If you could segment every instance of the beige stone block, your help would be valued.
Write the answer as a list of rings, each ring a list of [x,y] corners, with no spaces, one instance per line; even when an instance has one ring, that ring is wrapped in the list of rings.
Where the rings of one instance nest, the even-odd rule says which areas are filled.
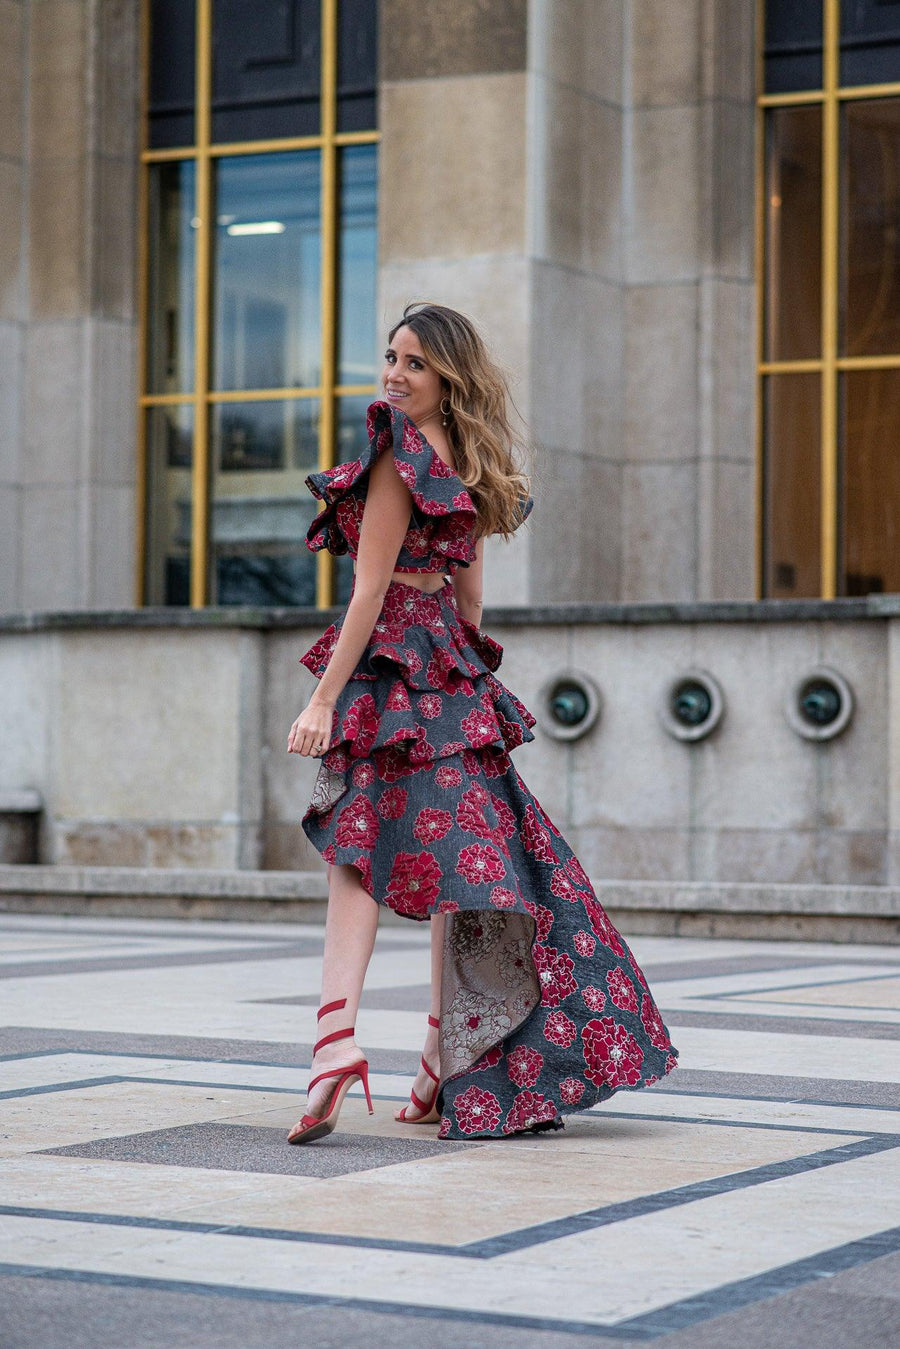
[[[91,358],[91,428],[88,446],[91,478],[108,485],[133,486],[137,472],[137,333],[134,324],[93,318],[89,323]]]
[[[87,233],[84,227],[85,160],[39,160],[32,165],[30,176],[29,281],[31,314],[36,319],[71,319],[84,315],[88,307]]]
[[[85,152],[87,131],[87,76],[88,10],[80,0],[41,0],[30,7],[31,26],[29,38],[29,133],[31,155],[38,160],[55,160],[77,157]]]
[[[885,831],[889,826],[888,796],[889,750],[892,735],[897,733],[891,726],[892,709],[889,701],[887,662],[887,634],[882,624],[860,623],[822,623],[818,658],[844,676],[853,691],[855,706],[853,719],[844,733],[820,747],[820,816],[825,829],[860,832],[863,837],[871,831]]]
[[[888,835],[886,831],[851,831],[826,828],[817,835],[818,879],[827,884],[882,885],[886,883],[889,869]]]
[[[634,284],[694,280],[700,269],[700,216],[702,204],[700,186],[700,112],[695,106],[672,108],[639,109],[631,112],[632,168],[632,191],[627,208],[628,226],[625,237],[627,279]]]
[[[573,829],[569,841],[591,879],[664,880],[682,880],[690,875],[689,856],[689,835],[686,830],[627,827],[586,826]]]
[[[755,530],[756,498],[756,470],[752,463],[723,460],[701,460],[698,465],[698,599],[751,599],[756,597]]]
[[[320,855],[307,838],[300,823],[268,823],[262,829],[262,867],[269,870],[310,871],[325,869]],[[298,812],[298,816],[304,812],[305,806]]]
[[[65,820],[51,822],[49,842],[53,865],[143,867],[147,865],[147,843],[145,829],[139,825],[116,821],[97,823]]]
[[[703,162],[708,182],[711,215],[707,225],[709,237],[703,241],[704,253],[709,263],[719,274],[749,282],[753,281],[755,262],[755,137],[753,103],[739,103],[726,98],[706,103],[700,114],[702,143],[705,148]]]
[[[18,0],[0,0],[0,50],[4,57],[3,79],[0,83],[0,155],[14,159],[20,157],[22,152],[22,123],[23,119],[22,74],[24,59],[25,16],[23,7]]]
[[[623,533],[622,600],[629,601],[686,600],[695,596],[697,563],[696,520],[697,472],[695,463],[626,465],[623,474]]]
[[[256,852],[253,842],[251,826],[196,823],[187,825],[147,825],[143,830],[146,842],[147,864],[152,867],[187,868],[241,868],[246,865],[241,856],[242,851]],[[249,865],[255,869],[259,865],[255,856]]]
[[[531,52],[530,63],[540,74],[572,86],[606,102],[620,104],[622,100],[623,7],[620,0],[537,0],[532,6],[529,19]]]
[[[543,450],[534,489],[538,495],[532,523],[531,602],[536,604],[617,601],[621,582],[621,538],[622,466],[569,452],[564,448]]]
[[[535,82],[535,115],[540,121],[540,131],[534,142],[534,253],[540,257],[585,270],[593,270],[612,280],[621,274],[621,237],[622,113],[617,107],[600,102],[569,87],[537,78]]]
[[[697,371],[698,300],[696,285],[629,287],[625,295],[624,424],[624,455],[631,461],[689,460],[696,457],[699,419]]]
[[[23,297],[21,267],[22,202],[22,169],[18,163],[11,161],[0,161],[0,320],[15,320],[23,318]]]
[[[25,406],[26,418],[22,478],[25,483],[64,484],[77,480],[84,472],[81,460],[82,427],[84,412],[83,348],[84,338],[81,324],[63,323],[32,323],[26,335]]]
[[[267,827],[283,826],[297,827],[311,797],[319,765],[312,759],[287,752],[287,738],[292,723],[304,708],[315,686],[315,679],[299,662],[299,658],[317,639],[328,623],[323,619],[317,626],[268,634],[265,645],[263,712],[263,745],[261,756],[264,791],[264,817]],[[273,835],[272,848],[278,847]],[[267,862],[268,866],[275,868],[275,862]]]
[[[0,613],[10,613],[19,608],[19,488],[8,485],[0,485]]]
[[[707,277],[700,282],[700,381],[704,394],[705,410],[698,439],[699,453],[703,456],[753,463],[755,456],[755,390],[754,381],[756,300],[754,287],[746,282]]]
[[[706,37],[701,55],[702,65],[702,92],[704,97],[717,97],[751,104],[755,96],[755,57],[756,39],[754,7],[743,0],[701,0],[700,11]]]
[[[384,86],[381,99],[382,138],[380,151],[381,179],[379,233],[382,264],[407,259],[464,257],[476,254],[514,251],[524,246],[525,198],[526,75],[502,74],[471,78],[412,81]]]
[[[90,489],[90,508],[89,605],[99,609],[123,609],[132,607],[136,599],[136,563],[135,544],[138,510],[134,486],[108,486],[94,483]]]
[[[383,0],[380,9],[380,78],[384,81],[426,79],[524,70],[526,59],[528,10],[527,0],[492,0],[488,5],[482,0],[434,0],[424,7],[416,0]]]
[[[52,796],[52,768],[49,749],[49,729],[52,717],[51,683],[56,637],[46,633],[4,634],[0,639],[0,687],[4,691],[0,703],[0,787],[17,790],[24,788],[37,789],[46,801]]]
[[[21,604],[24,609],[50,610],[76,608],[83,603],[83,576],[80,520],[82,502],[76,486],[24,486],[21,493]]]
[[[97,99],[100,113],[98,149],[101,155],[123,157],[137,165],[140,123],[140,8],[130,0],[104,0],[96,15],[97,39],[102,56],[97,69]]]
[[[99,157],[94,160],[95,176],[93,207],[93,231],[90,243],[91,270],[92,312],[108,318],[131,320],[135,317],[136,235],[135,224],[137,205],[137,151],[132,159]]]
[[[628,41],[627,50],[630,61],[631,96],[634,106],[670,106],[698,102],[702,43],[700,15],[703,0],[628,0],[627,9]]]
[[[789,884],[808,884],[820,879],[817,862],[817,836],[814,830],[721,828],[700,830],[692,840],[692,854],[691,879],[748,882],[756,881]]]
[[[533,516],[509,541],[495,535],[485,541],[483,569],[484,601],[485,606],[521,606],[529,603],[533,592],[532,579],[532,561],[534,554]],[[540,487],[533,483],[532,490],[540,491]]]
[[[23,330],[19,324],[11,322],[0,322],[0,426],[2,430],[0,437],[0,484],[17,485],[20,480],[22,378],[23,374]]]

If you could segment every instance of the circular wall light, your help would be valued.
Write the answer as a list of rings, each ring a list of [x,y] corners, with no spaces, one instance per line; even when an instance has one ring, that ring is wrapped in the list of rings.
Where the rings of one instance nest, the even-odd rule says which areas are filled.
[[[822,741],[834,738],[845,730],[853,715],[854,699],[851,687],[838,672],[825,665],[808,671],[796,682],[787,701],[786,713],[789,724],[803,738],[814,741]]]
[[[705,670],[691,669],[679,675],[668,684],[659,708],[659,718],[664,729],[676,739],[688,742],[701,740],[710,734],[719,723],[724,712],[724,697],[718,681]]]
[[[542,729],[552,738],[562,741],[573,741],[585,735],[596,723],[600,714],[602,702],[600,691],[590,677],[571,669],[555,676],[542,687],[539,697],[542,715],[540,721]]]

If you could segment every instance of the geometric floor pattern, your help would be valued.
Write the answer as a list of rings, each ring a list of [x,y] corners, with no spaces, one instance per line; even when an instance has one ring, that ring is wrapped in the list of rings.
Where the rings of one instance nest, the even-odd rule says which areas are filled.
[[[0,1344],[6,1349],[295,1346],[430,1346],[495,1349],[661,1342],[669,1349],[812,1347],[816,1349],[896,1349],[900,1342],[900,949],[891,947],[640,937],[631,940],[680,1051],[681,1068],[664,1082],[569,1119],[564,1131],[501,1141],[440,1143],[433,1128],[395,1125],[394,1104],[406,1100],[424,1036],[429,936],[425,925],[382,926],[357,1024],[368,1055],[376,1115],[352,1092],[334,1135],[306,1148],[288,1148],[284,1135],[300,1115],[315,1028],[322,931],[314,926],[3,915],[0,922]]]

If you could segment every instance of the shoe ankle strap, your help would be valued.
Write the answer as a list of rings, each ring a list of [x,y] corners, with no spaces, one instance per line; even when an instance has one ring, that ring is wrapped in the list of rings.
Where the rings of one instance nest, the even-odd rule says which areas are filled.
[[[323,1047],[331,1043],[347,1038],[351,1038],[355,1033],[355,1027],[351,1027],[343,1030],[337,1031],[323,1037],[314,1045],[313,1052],[314,1055]]]
[[[430,1027],[436,1028],[440,1028],[440,1018],[436,1018],[429,1013],[427,1020]]]
[[[340,1010],[346,1006],[347,999],[345,998],[327,1004],[320,1007],[317,1013],[317,1020],[321,1020],[326,1015],[334,1011]]]

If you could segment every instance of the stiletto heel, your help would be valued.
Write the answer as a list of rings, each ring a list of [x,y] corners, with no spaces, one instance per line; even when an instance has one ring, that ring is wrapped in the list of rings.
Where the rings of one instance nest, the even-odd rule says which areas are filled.
[[[292,1145],[310,1142],[329,1134],[334,1130],[345,1096],[356,1080],[362,1083],[370,1115],[374,1113],[368,1080],[368,1061],[363,1058],[350,1066],[324,1071],[309,1081],[307,1093],[321,1081],[331,1078],[337,1079],[324,1115],[316,1116],[305,1114],[286,1140]],[[323,1036],[314,1046],[313,1057],[325,1045],[355,1035],[355,1026]],[[319,1022],[329,1012],[339,1010],[346,1005],[346,998],[321,1007],[316,1015]]]
[[[437,1122],[440,1118],[436,1105],[440,1084],[440,1080],[422,1055],[421,1066],[435,1085],[429,1101],[423,1101],[413,1089],[410,1094],[411,1104],[419,1113],[416,1117],[412,1118],[407,1117],[408,1105],[402,1108],[397,1118],[398,1122],[409,1124],[420,1124]],[[440,1029],[440,1019],[428,1014],[428,1025],[433,1028]]]

